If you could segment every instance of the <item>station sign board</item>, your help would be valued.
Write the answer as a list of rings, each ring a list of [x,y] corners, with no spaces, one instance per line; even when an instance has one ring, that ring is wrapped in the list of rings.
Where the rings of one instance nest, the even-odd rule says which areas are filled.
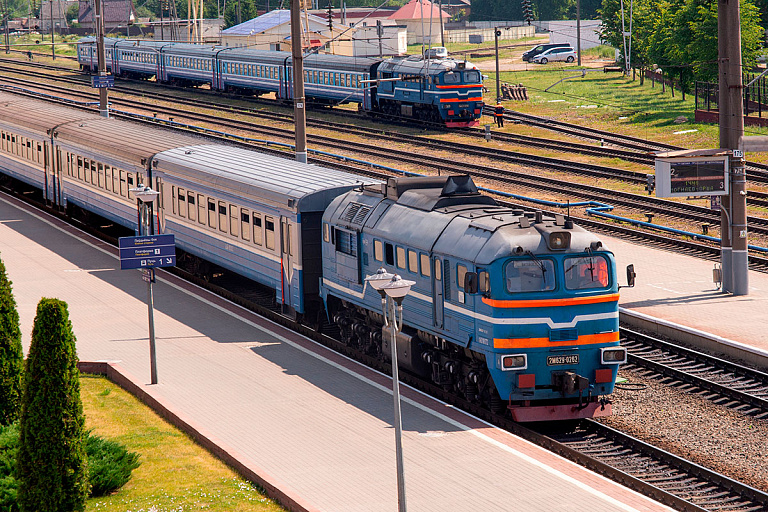
[[[131,237],[123,237],[119,238],[119,248],[121,268],[123,270],[127,269],[167,267],[176,265],[175,242],[175,235],[171,234],[164,235],[155,235]]]
[[[697,156],[691,157],[657,158],[655,163],[656,175],[656,197],[719,196],[717,195],[729,195],[729,156]]]
[[[92,78],[92,88],[110,88],[114,87],[114,75],[107,75],[103,76],[99,75],[94,75],[90,78]]]

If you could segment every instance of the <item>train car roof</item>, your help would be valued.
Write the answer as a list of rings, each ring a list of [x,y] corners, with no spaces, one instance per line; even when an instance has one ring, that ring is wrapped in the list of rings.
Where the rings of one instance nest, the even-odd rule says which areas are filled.
[[[21,95],[5,92],[0,92],[0,124],[11,124],[45,136],[52,127],[62,124],[80,120],[99,119],[98,114],[75,109],[47,102]]]
[[[204,144],[171,149],[156,155],[154,168],[157,172],[166,173],[198,185],[204,184],[213,190],[239,197],[248,197],[299,213],[321,211],[340,193],[365,184],[377,184],[381,181],[310,164],[300,163],[290,158],[284,158],[230,146]]]
[[[464,69],[469,70],[476,70],[477,68],[473,63],[462,61],[457,61],[453,59],[425,59],[421,56],[417,55],[413,55],[405,58],[399,57],[391,58],[384,61],[379,68],[379,72],[392,72],[414,74],[427,74],[432,75],[447,71]]]

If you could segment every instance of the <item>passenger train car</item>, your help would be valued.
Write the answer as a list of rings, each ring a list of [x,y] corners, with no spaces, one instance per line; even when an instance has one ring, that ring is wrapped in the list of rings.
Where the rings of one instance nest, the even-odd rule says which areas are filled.
[[[496,410],[508,409],[519,422],[608,415],[617,368],[627,357],[618,337],[618,286],[614,258],[597,237],[564,218],[510,209],[479,193],[469,176],[390,178],[386,183],[235,147],[78,111],[0,92],[0,173],[38,188],[51,206],[73,214],[95,214],[131,229],[137,229],[136,201],[130,190],[141,183],[160,191],[152,229],[157,233],[172,233],[192,264],[210,262],[270,288],[286,313],[309,322],[323,316],[338,325],[344,342],[383,360],[388,360],[390,338],[380,313],[380,296],[364,281],[382,266],[416,283],[404,303],[404,327],[396,341],[401,367]]]
[[[472,64],[447,58],[424,59],[421,55],[383,60],[312,53],[304,59],[305,95],[309,101],[324,104],[358,103],[362,111],[443,123],[450,128],[478,125],[483,106],[482,75]],[[257,95],[273,93],[277,99],[287,101],[293,98],[292,57],[289,52],[255,50],[246,48],[106,38],[105,43],[106,67],[113,75],[137,78],[156,78],[158,82],[187,86],[208,85],[215,90]],[[78,42],[78,60],[82,69],[94,72],[97,68],[96,42],[90,36]]]

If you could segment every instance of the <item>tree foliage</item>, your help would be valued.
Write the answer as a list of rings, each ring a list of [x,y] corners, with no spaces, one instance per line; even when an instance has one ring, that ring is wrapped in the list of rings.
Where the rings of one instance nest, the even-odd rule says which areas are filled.
[[[8,280],[4,264],[0,260],[0,425],[7,425],[13,423],[19,416],[22,385],[23,353],[19,323],[19,317],[12,291],[12,283]]]
[[[473,0],[470,20],[476,20],[523,21],[522,0]],[[534,20],[553,21],[571,19],[576,19],[577,0],[533,0]],[[600,6],[600,0],[580,0],[581,20],[596,19],[597,11]]]
[[[684,86],[694,80],[716,80],[718,51],[717,40],[717,17],[718,3],[714,0],[634,0],[632,35],[631,63],[634,68],[648,68],[655,64],[682,81]],[[745,70],[752,68],[761,49],[760,11],[753,0],[740,0],[742,61]],[[622,27],[621,0],[603,0],[599,15],[603,21],[602,38],[624,54]],[[629,31],[629,1],[624,1],[624,29]]]
[[[20,423],[20,443],[17,463],[18,503],[21,512],[68,512],[83,511],[88,488],[84,443],[84,418],[80,393],[75,338],[69,318],[66,303],[57,299],[42,298],[38,305],[33,327],[31,344],[26,366]]]

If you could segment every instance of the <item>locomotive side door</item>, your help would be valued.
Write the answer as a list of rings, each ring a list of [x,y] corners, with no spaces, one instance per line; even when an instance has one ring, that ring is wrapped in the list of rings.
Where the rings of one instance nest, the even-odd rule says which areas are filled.
[[[444,325],[444,304],[443,281],[443,262],[441,257],[437,256],[433,256],[432,261],[433,270],[432,274],[433,298],[433,326],[439,329],[443,329]]]

